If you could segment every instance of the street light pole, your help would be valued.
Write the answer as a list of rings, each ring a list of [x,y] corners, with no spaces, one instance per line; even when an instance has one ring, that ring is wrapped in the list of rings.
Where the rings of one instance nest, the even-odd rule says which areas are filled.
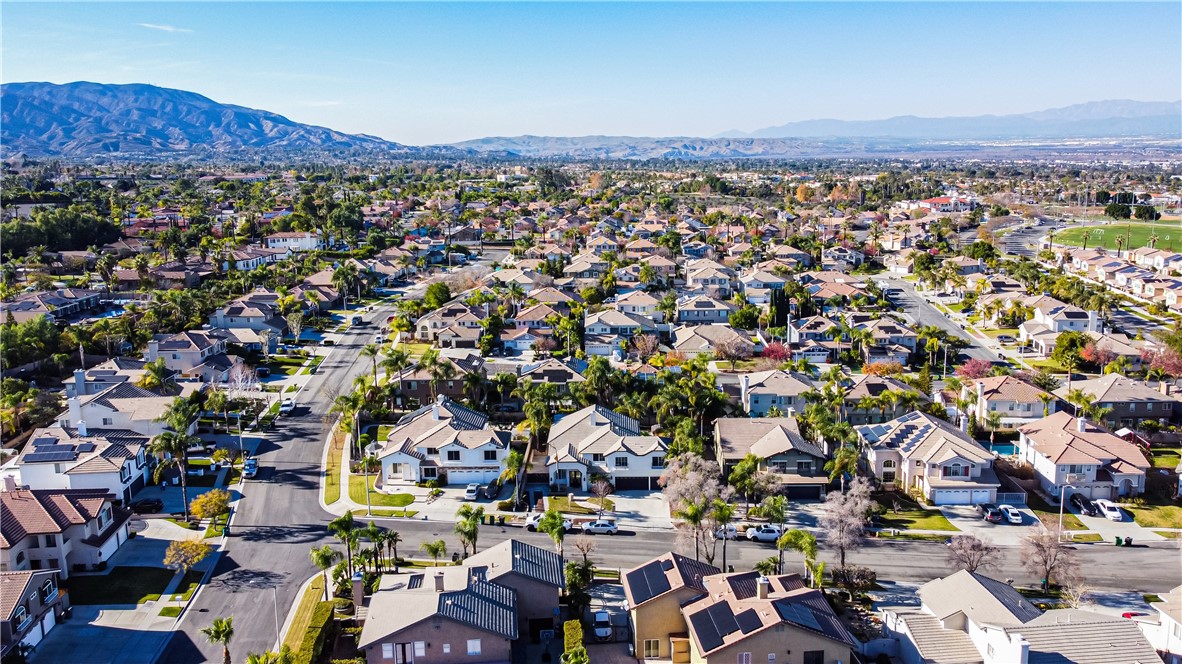
[[[277,591],[276,586],[272,585],[273,602],[274,612],[274,619],[276,638],[276,648],[278,649],[282,647],[280,633],[280,626],[278,616]]]

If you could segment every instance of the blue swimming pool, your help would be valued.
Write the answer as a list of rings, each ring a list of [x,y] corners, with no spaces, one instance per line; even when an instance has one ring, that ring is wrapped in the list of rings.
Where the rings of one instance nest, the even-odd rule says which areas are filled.
[[[990,450],[1002,456],[1011,456],[1017,454],[1017,448],[1015,444],[1011,443],[996,443],[988,446]]]

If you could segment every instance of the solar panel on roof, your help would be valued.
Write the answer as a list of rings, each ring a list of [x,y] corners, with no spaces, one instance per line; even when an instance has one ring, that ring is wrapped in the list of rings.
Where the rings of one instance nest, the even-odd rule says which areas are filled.
[[[776,603],[777,610],[783,619],[821,632],[821,627],[813,613],[808,608],[785,601]]]
[[[37,453],[52,453],[71,452],[75,449],[73,445],[65,444],[55,444],[53,445],[42,445],[37,448]]]
[[[663,570],[667,571],[672,570],[674,566],[672,560],[662,560],[660,564]]]
[[[694,628],[699,644],[703,651],[708,652],[724,644],[722,638],[718,633],[712,620],[707,611],[704,610],[690,616],[690,621]]]
[[[53,462],[70,461],[75,458],[74,452],[51,452],[47,453],[37,452],[32,454],[26,455],[24,461],[37,463],[44,462]]]
[[[734,617],[743,634],[749,634],[762,626],[762,622],[754,609],[748,609]]]
[[[658,596],[670,590],[671,586],[666,576],[664,571],[659,565],[649,564],[644,567],[644,573],[652,596]]]
[[[58,439],[51,437],[43,437],[32,440],[32,444],[34,447],[38,447],[46,445],[54,445],[58,443]]]
[[[711,606],[706,610],[710,615],[719,634],[724,636],[738,630],[738,624],[732,611],[729,604],[721,603]]]
[[[77,445],[77,451],[83,453],[88,453],[93,451],[96,449],[96,445],[92,443],[81,443]]]

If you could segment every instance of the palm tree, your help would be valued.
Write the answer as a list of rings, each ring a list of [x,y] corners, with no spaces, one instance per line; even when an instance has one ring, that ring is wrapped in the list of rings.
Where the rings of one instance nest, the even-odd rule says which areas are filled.
[[[456,514],[462,522],[469,525],[463,534],[462,539],[466,539],[466,543],[471,546],[473,555],[477,552],[477,546],[479,534],[479,527],[484,519],[485,513],[484,507],[474,507],[468,504],[464,504],[458,509]],[[460,534],[458,530],[456,534]]]
[[[763,576],[771,576],[777,573],[780,565],[776,557],[773,556],[756,562],[753,567],[753,570]]]
[[[516,505],[518,499],[519,489],[517,480],[524,461],[524,455],[518,450],[511,450],[505,460],[505,466],[499,478],[502,483],[512,480],[514,483],[514,489],[512,497],[513,504]]]
[[[692,530],[695,547],[695,560],[700,560],[700,547],[702,535],[702,525],[706,520],[708,516],[706,503],[703,501],[691,501],[681,508],[673,512],[674,517],[682,520]]]
[[[420,546],[420,550],[433,558],[435,567],[438,567],[438,561],[441,557],[445,556],[447,552],[446,543],[441,538],[433,541],[423,542]]]
[[[344,301],[344,309],[348,311],[348,296],[350,291],[359,284],[359,274],[356,266],[352,263],[344,263],[334,271],[330,281],[341,295]]]
[[[482,409],[484,405],[484,391],[486,383],[484,375],[479,371],[472,371],[464,376],[462,380],[465,394],[466,394],[473,408]]]
[[[539,531],[543,532],[550,536],[554,542],[561,559],[563,555],[563,547],[566,531],[563,516],[557,511],[552,509],[546,511],[540,519],[537,527]]]
[[[371,359],[372,365],[372,376],[373,384],[376,388],[377,382],[378,357],[381,351],[381,348],[375,344],[370,344],[366,344],[360,351],[360,355]]]
[[[389,560],[391,564],[397,567],[398,556],[397,545],[403,541],[398,531],[388,530],[384,533],[383,542],[387,550]]]
[[[329,600],[328,590],[329,586],[327,572],[342,556],[340,552],[327,545],[313,548],[309,553],[310,558],[313,564],[321,570],[324,583],[324,602]]]
[[[199,437],[166,430],[154,438],[149,445],[149,452],[161,458],[154,472],[154,481],[159,484],[164,472],[170,468],[177,468],[182,491],[184,520],[189,521],[189,505],[187,484],[188,450],[202,442]]]
[[[765,498],[762,504],[763,515],[770,522],[779,525],[782,533],[787,516],[787,507],[788,503],[787,498],[783,495],[774,495]],[[779,555],[778,564],[778,569],[782,570],[783,562],[783,554],[781,550]]]
[[[1001,414],[995,411],[988,411],[985,416],[985,423],[990,431],[990,438],[991,448],[995,442],[995,437],[997,430],[1001,428],[1002,422]]]
[[[293,664],[295,660],[289,645],[283,645],[278,653],[271,651],[266,651],[263,653],[249,653],[247,657],[246,664]]]
[[[371,520],[368,525],[357,529],[356,531],[359,537],[368,540],[371,544],[372,558],[374,562],[375,572],[381,572],[380,563],[381,559],[380,554],[380,550],[385,530]]]
[[[726,532],[726,526],[730,524],[733,520],[735,515],[735,505],[719,499],[715,499],[710,508],[710,519],[721,528]],[[723,536],[723,550],[722,569],[727,571],[727,542],[729,538]]]
[[[166,365],[164,359],[158,359],[147,363],[143,366],[144,374],[138,381],[137,384],[145,389],[155,391],[164,390],[170,383],[172,379],[173,373]]]
[[[1052,394],[1045,392],[1038,394],[1038,398],[1042,404],[1044,417],[1049,417],[1049,405],[1056,400]]]
[[[842,482],[842,490],[844,493],[845,487],[845,475],[856,475],[860,454],[859,450],[854,445],[843,445],[836,450],[832,459],[825,464],[824,469],[830,472],[829,479],[832,481],[840,477]]]
[[[398,390],[401,394],[403,390],[403,372],[411,364],[409,353],[404,350],[392,347],[381,362],[381,366],[387,373],[387,377],[393,375],[397,375],[398,379]]]
[[[222,618],[215,618],[211,626],[202,629],[201,631],[207,638],[211,644],[221,644],[223,648],[223,658],[224,664],[231,664],[232,661],[229,650],[229,644],[234,634],[233,623],[233,616]]]
[[[346,555],[347,569],[351,575],[353,572],[353,559],[352,544],[356,541],[355,532],[358,526],[351,512],[346,513],[330,522],[327,527],[328,531],[334,535],[346,545]]]

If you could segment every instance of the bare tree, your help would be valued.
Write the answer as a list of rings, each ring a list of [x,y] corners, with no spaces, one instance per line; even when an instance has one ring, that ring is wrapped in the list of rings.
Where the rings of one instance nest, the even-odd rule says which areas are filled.
[[[1044,527],[1024,538],[1021,547],[1022,564],[1031,572],[1039,576],[1044,590],[1048,589],[1051,583],[1057,580],[1065,582],[1078,578],[1079,565],[1071,548],[1062,541],[1062,534],[1057,526],[1050,528]]]
[[[257,335],[260,342],[262,352],[264,359],[269,359],[270,348],[270,344],[275,334],[273,330],[269,328],[264,329],[259,331]]]
[[[658,482],[663,488],[663,492],[670,506],[674,509],[680,509],[689,502],[703,500],[709,502],[721,495],[721,472],[717,462],[708,462],[700,456],[692,453],[685,453],[678,456],[668,463]]]
[[[597,546],[595,539],[585,534],[577,536],[573,539],[572,543],[575,549],[581,554],[584,563],[587,563],[590,555],[596,550]]]
[[[714,358],[718,360],[730,362],[732,371],[735,369],[735,365],[738,360],[745,359],[751,355],[751,347],[738,337],[727,339],[714,343],[712,347]]]
[[[294,343],[298,344],[304,323],[304,316],[301,312],[297,311],[286,315],[285,320],[292,335]]]
[[[960,535],[952,537],[947,549],[947,556],[949,564],[958,569],[963,569],[969,572],[975,572],[980,569],[998,566],[998,555],[999,549],[972,535]]]
[[[605,479],[598,479],[591,485],[591,493],[599,500],[599,513],[601,516],[605,509],[606,498],[614,492],[614,488],[610,482]]]
[[[633,347],[642,361],[646,361],[656,353],[659,347],[659,339],[654,335],[650,334],[636,335],[632,340]]]
[[[1087,601],[1091,593],[1091,589],[1086,583],[1084,578],[1078,574],[1072,574],[1069,578],[1065,578],[1060,571],[1061,599],[1071,608],[1080,608],[1085,605],[1091,603]]]
[[[847,553],[861,546],[870,505],[870,486],[865,478],[858,477],[850,485],[848,491],[844,493],[835,491],[828,494],[825,501],[825,510],[818,522],[825,534],[825,544],[838,552],[840,568],[845,568]]]

